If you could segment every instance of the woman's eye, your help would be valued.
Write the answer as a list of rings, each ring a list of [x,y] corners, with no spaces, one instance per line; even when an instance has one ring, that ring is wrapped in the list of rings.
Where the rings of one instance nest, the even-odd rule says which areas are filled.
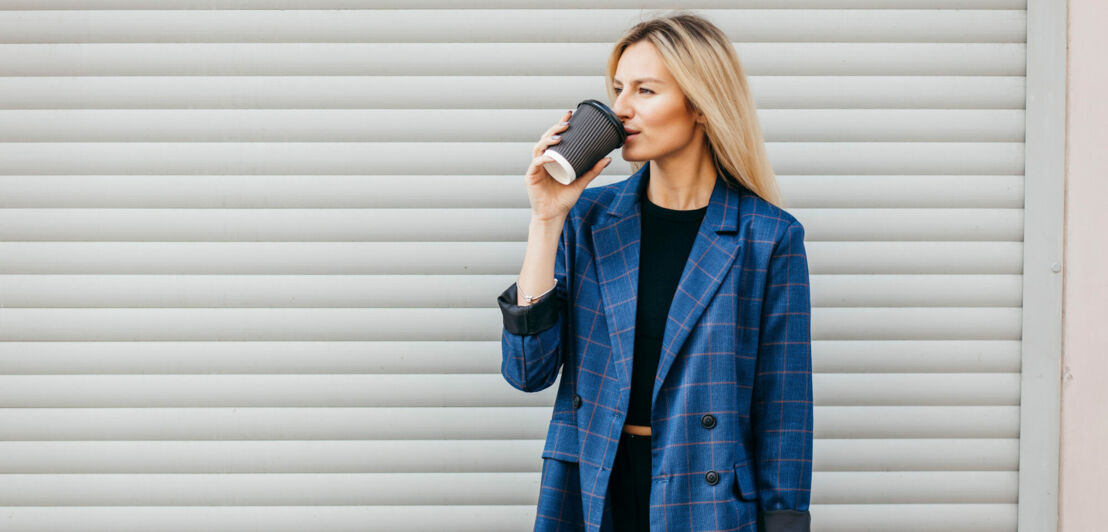
[[[652,93],[653,93],[653,91],[649,89],[644,88],[640,88],[640,90],[646,91]],[[615,87],[614,92],[617,93],[617,94],[621,92],[621,89]]]

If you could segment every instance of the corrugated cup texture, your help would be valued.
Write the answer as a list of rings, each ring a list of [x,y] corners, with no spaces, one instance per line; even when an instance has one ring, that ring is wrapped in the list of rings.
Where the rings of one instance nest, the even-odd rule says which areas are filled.
[[[568,160],[573,167],[577,176],[582,175],[590,169],[602,158],[613,150],[622,146],[626,139],[626,134],[621,123],[613,112],[604,104],[595,100],[585,100],[580,103],[570,119],[567,129],[561,133],[561,141],[547,149],[556,151]]]

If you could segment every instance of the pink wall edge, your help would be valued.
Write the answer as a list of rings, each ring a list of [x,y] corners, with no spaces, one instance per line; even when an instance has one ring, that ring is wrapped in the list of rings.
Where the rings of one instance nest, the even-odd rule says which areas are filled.
[[[1063,282],[1062,366],[1059,463],[1059,529],[1068,532],[1107,530],[1103,509],[1108,491],[1108,349],[1108,219],[1108,71],[1106,65],[1108,48],[1108,3],[1103,0],[1071,0],[1068,5],[1065,212],[1065,230]]]

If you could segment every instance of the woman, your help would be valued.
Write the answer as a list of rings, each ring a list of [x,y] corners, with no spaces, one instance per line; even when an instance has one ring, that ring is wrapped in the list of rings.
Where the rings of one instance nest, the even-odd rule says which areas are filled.
[[[680,13],[636,24],[616,45],[607,67],[607,85],[612,108],[630,134],[621,151],[635,171],[626,181],[585,189],[609,162],[602,161],[570,185],[559,184],[544,169],[543,150],[556,143],[567,122],[553,125],[535,146],[526,179],[532,211],[526,255],[519,278],[497,299],[504,316],[502,375],[513,387],[530,393],[548,388],[562,372],[544,449],[536,530],[643,531],[729,530],[808,531],[813,427],[809,284],[803,226],[782,208],[746,79],[730,41],[716,26],[696,15]]]

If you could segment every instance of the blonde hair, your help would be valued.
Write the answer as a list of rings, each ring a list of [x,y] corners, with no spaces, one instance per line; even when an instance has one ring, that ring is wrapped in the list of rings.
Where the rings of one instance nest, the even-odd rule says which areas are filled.
[[[684,94],[690,110],[698,110],[704,114],[707,143],[716,168],[767,201],[784,209],[784,202],[772,167],[767,155],[755,105],[742,66],[730,40],[716,25],[688,10],[676,10],[639,23],[628,30],[616,43],[607,63],[606,85],[610,102],[616,99],[613,83],[619,60],[627,46],[643,40],[651,42],[659,53],[663,62]],[[646,162],[632,162],[632,172],[637,172]]]

